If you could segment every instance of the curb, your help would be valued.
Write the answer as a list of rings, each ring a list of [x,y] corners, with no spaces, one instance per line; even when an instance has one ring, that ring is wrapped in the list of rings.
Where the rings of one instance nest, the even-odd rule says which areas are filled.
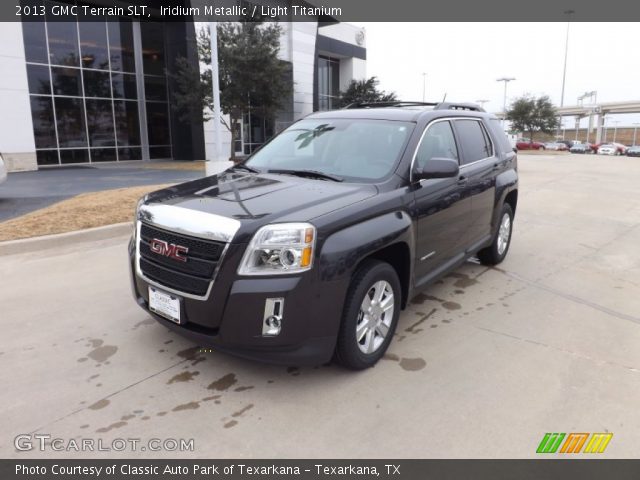
[[[116,224],[97,227],[82,230],[42,236],[24,239],[0,242],[0,256],[12,255],[37,251],[81,243],[118,237],[131,233],[132,229],[132,222],[125,222]]]

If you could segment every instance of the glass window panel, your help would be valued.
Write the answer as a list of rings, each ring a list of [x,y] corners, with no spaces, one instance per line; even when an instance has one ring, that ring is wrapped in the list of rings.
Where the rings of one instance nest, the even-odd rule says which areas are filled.
[[[60,159],[62,164],[87,163],[89,162],[88,150],[84,149],[78,149],[64,150],[63,148],[60,152]]]
[[[109,46],[110,50],[111,68],[113,70],[120,71],[135,72],[135,67],[133,43],[133,37],[132,26],[130,22],[121,21],[123,22],[109,22],[108,26]]]
[[[44,63],[48,63],[46,40],[45,22],[31,22],[27,21],[22,23],[22,27],[26,61],[31,62]]]
[[[51,95],[51,86],[49,70],[49,66],[27,64],[27,72],[29,92],[33,94],[38,94]]]
[[[111,100],[94,100],[86,99],[87,121],[89,136],[89,143],[91,147],[108,146],[115,146],[115,136],[113,112]]]
[[[73,68],[51,67],[54,95],[77,96],[82,96],[82,92],[80,74],[80,70]]]
[[[93,21],[89,22],[79,22],[80,40],[80,45],[82,65],[87,68],[109,70],[109,63],[107,43],[107,36],[106,25],[104,22]]]
[[[58,150],[36,150],[37,164],[40,165],[58,165],[59,163],[58,154]]]
[[[138,109],[137,102],[127,101],[114,101],[116,129],[118,145],[140,145],[140,127],[138,117]]]
[[[149,148],[150,158],[153,159],[160,159],[171,158],[171,148],[167,146],[162,146],[164,147],[151,147]]]
[[[125,148],[118,148],[118,155],[120,160],[142,160],[142,151],[140,147],[129,147]]]
[[[164,29],[162,23],[148,22],[143,22],[141,25],[141,33],[144,75],[164,75],[165,62],[164,61]]]
[[[116,150],[115,148],[102,148],[98,149],[91,149],[91,162],[98,162],[117,161]]]
[[[150,76],[144,75],[145,92],[145,96],[146,100],[155,100],[166,101],[167,97],[167,91],[166,78],[158,76]]]
[[[56,148],[55,128],[52,101],[51,97],[31,96],[30,100],[33,124],[35,144],[36,148]]]
[[[168,112],[168,104],[163,103],[146,102],[147,116],[147,122],[149,145],[161,145],[170,143],[170,138]]]
[[[58,65],[79,66],[78,32],[77,27],[77,22],[47,21],[47,28],[49,47],[50,63]]]
[[[462,146],[463,159],[462,164],[470,163],[490,156],[489,148],[487,145],[487,141],[481,125],[479,121],[471,120],[457,120],[455,122],[459,140]]]
[[[83,70],[84,91],[86,97],[96,97],[111,98],[110,78],[108,72],[104,72],[87,70]]]
[[[79,147],[87,145],[85,122],[85,115],[83,101],[80,99],[56,97],[55,103],[58,137],[60,147]]]
[[[114,98],[126,98],[137,99],[137,92],[136,79],[135,75],[128,74],[112,73],[113,94]]]

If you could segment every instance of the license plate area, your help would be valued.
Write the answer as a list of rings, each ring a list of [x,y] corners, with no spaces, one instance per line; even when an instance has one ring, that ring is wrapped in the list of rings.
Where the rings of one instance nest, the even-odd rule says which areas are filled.
[[[177,324],[182,324],[181,317],[181,299],[175,295],[168,293],[149,285],[149,309],[153,312]]]

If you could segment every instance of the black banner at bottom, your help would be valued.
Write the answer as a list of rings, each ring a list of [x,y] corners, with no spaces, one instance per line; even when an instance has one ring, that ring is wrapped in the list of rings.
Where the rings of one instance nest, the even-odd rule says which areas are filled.
[[[30,460],[0,460],[0,479],[48,480],[79,479],[164,479],[186,480],[190,479],[229,480],[321,480],[347,479],[368,480],[473,480],[523,479],[602,480],[606,478],[621,480],[640,478],[640,460],[570,459],[542,459],[536,460],[317,460],[214,460],[209,459],[193,460]]]

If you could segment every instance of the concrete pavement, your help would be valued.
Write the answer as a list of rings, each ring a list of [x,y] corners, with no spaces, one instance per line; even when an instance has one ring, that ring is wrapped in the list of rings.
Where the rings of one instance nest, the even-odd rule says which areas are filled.
[[[201,353],[195,346],[151,320],[131,299],[126,261],[126,237],[122,237],[0,258],[3,286],[0,293],[2,335],[0,339],[0,401],[4,411],[0,441],[0,456],[15,458],[117,457],[348,458],[469,458],[536,457],[535,449],[546,432],[614,432],[604,457],[636,457],[640,446],[639,411],[640,381],[640,160],[623,157],[520,155],[521,190],[510,254],[497,269],[470,262],[417,297],[403,314],[388,355],[374,368],[357,374],[334,366],[301,369],[259,364],[216,353]],[[108,445],[115,438],[194,439],[194,452],[16,452],[12,443],[15,435],[34,431],[65,439],[100,438]]]

